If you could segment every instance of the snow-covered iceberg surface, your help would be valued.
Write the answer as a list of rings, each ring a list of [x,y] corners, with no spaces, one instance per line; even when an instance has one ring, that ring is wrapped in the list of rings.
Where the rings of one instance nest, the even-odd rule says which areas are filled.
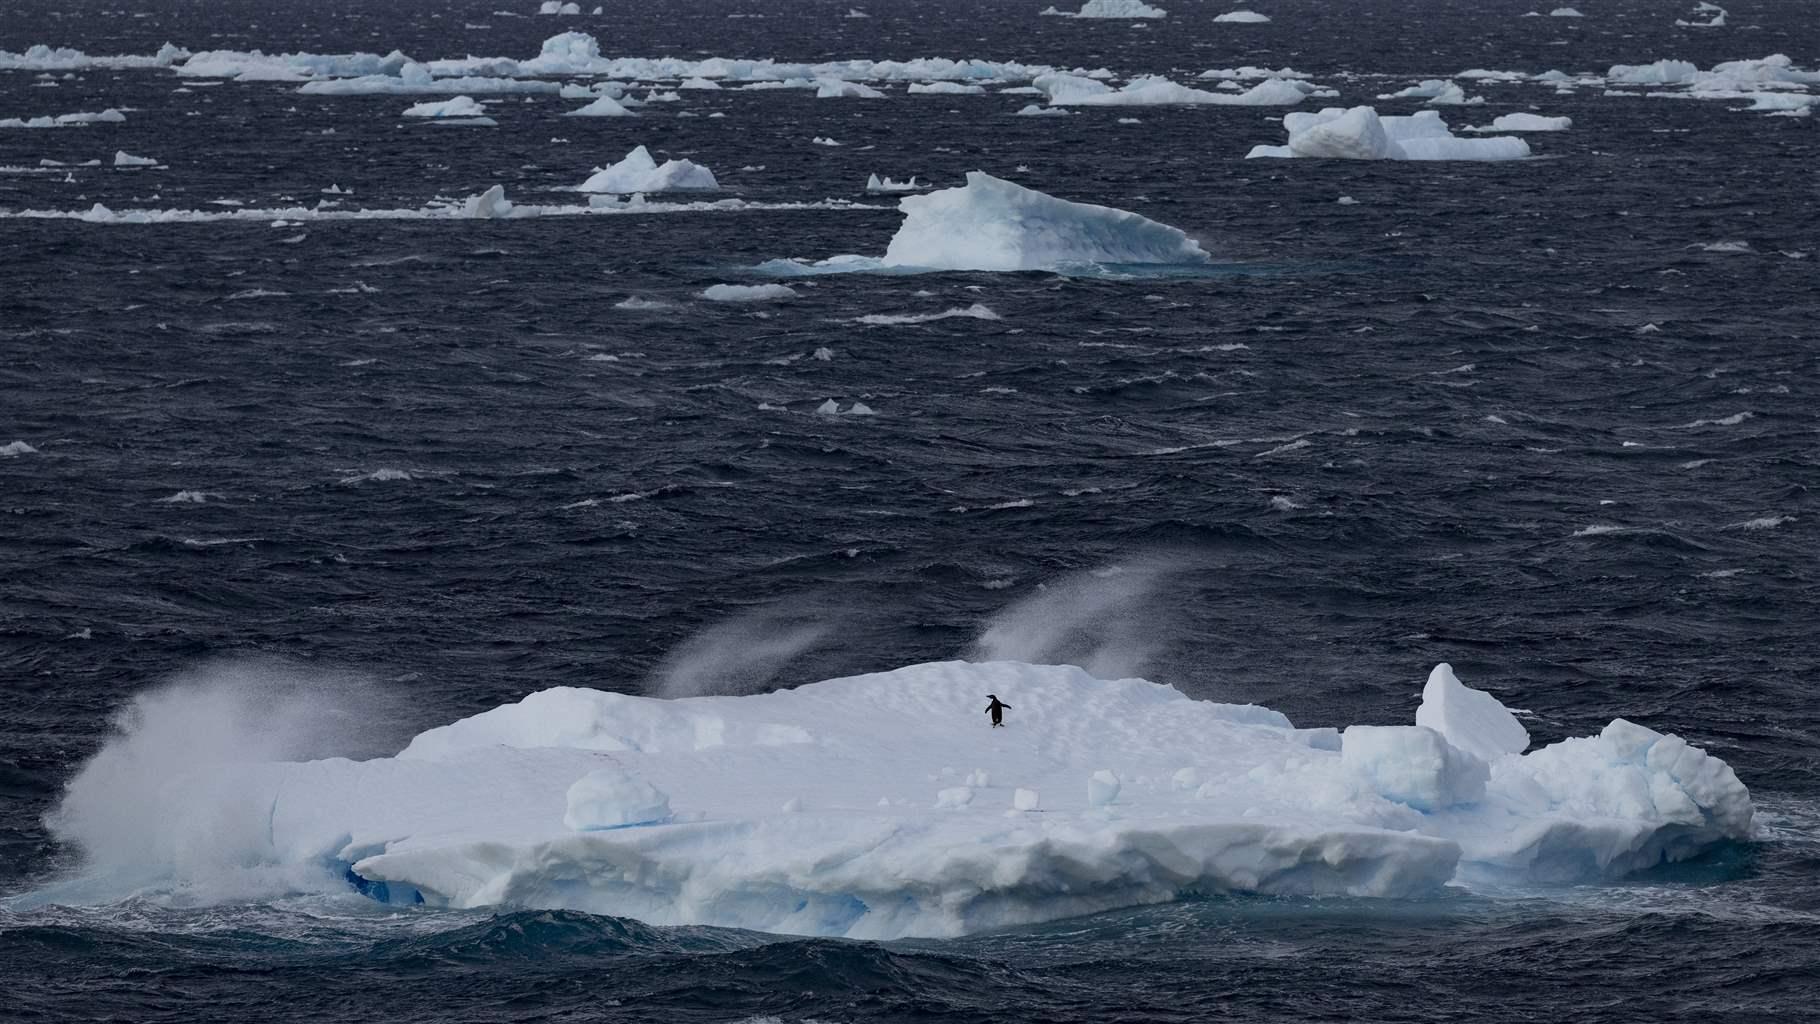
[[[211,850],[237,869],[262,864],[349,882],[382,899],[456,907],[568,908],[651,921],[857,937],[949,936],[1173,899],[1185,893],[1247,892],[1402,897],[1428,893],[1453,880],[1592,880],[1695,855],[1716,843],[1753,834],[1752,800],[1727,765],[1680,740],[1618,719],[1599,734],[1520,755],[1521,728],[1492,696],[1465,688],[1444,665],[1431,678],[1415,725],[1300,730],[1269,708],[1202,702],[1146,680],[1101,681],[1074,667],[948,661],[753,696],[652,699],[578,688],[555,688],[418,735],[396,757],[232,764],[145,779],[131,736],[106,748],[76,777],[50,822],[62,840],[130,857],[136,875],[207,871]],[[1007,703],[1007,728],[992,729],[983,713],[988,693]]]
[[[1524,159],[1531,155],[1528,143],[1513,137],[1462,139],[1454,136],[1436,111],[1423,111],[1410,116],[1380,116],[1373,107],[1327,108],[1315,113],[1291,112],[1282,119],[1289,137],[1287,146],[1257,145],[1246,155],[1250,158],[1269,157],[1281,158],[1296,157],[1340,159],[1494,161]]]
[[[1185,232],[1124,210],[1060,199],[978,171],[968,172],[966,185],[899,199],[905,218],[881,258],[847,255],[812,263],[774,259],[759,269],[785,276],[849,272],[990,271],[1064,270],[1121,265],[1206,265],[1210,256]]]
[[[578,189],[585,192],[627,194],[685,190],[718,191],[718,183],[710,169],[687,160],[669,159],[659,166],[644,145],[640,145],[619,161],[605,168],[597,169]]]

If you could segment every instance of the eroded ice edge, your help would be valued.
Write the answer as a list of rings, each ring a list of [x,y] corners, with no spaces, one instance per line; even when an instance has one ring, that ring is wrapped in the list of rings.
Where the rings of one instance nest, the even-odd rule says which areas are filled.
[[[419,735],[393,758],[245,764],[170,777],[155,798],[162,827],[235,848],[235,861],[342,875],[376,898],[452,907],[566,908],[666,924],[731,926],[786,933],[874,938],[955,935],[1203,894],[1233,892],[1414,897],[1451,883],[1500,885],[1600,880],[1684,858],[1753,833],[1752,799],[1728,765],[1679,739],[1618,719],[1599,733],[1528,752],[1525,729],[1493,696],[1462,686],[1445,664],[1433,670],[1414,724],[1301,730],[1270,708],[1192,700],[1171,687],[1136,679],[1104,681],[1072,667],[946,661],[757,695],[663,700],[575,688],[556,688]],[[114,822],[85,819],[83,794],[126,784],[145,766],[103,753],[75,781],[53,827],[65,841],[112,833]],[[991,729],[983,711],[988,692],[1010,704],[1006,728]]]

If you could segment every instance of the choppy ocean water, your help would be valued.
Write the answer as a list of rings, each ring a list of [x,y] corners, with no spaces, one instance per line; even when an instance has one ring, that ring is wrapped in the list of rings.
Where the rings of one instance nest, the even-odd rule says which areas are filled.
[[[857,943],[664,928],[574,914],[417,912],[346,898],[149,899],[101,908],[0,911],[0,1015],[19,1019],[852,1020],[1763,1019],[1810,1014],[1816,947],[1815,510],[1816,137],[1812,118],[1767,118],[1726,103],[1485,84],[1486,108],[1443,111],[1456,126],[1535,105],[1576,127],[1531,140],[1539,159],[1492,165],[1243,161],[1251,144],[1281,142],[1273,108],[1146,108],[1017,118],[1024,96],[820,101],[803,92],[694,92],[633,119],[569,120],[574,99],[506,97],[491,129],[410,125],[397,115],[417,97],[303,97],[292,82],[207,85],[160,70],[83,70],[70,79],[0,71],[0,118],[121,108],[124,124],[0,132],[0,166],[151,155],[164,170],[0,174],[0,211],[312,206],[335,184],[356,208],[405,209],[503,184],[515,202],[575,202],[568,189],[636,144],[712,165],[730,195],[756,203],[851,201],[862,208],[561,217],[499,222],[376,220],[127,225],[0,219],[0,442],[30,448],[0,459],[0,887],[41,891],[70,867],[40,820],[128,696],[195,666],[273,658],[371,681],[371,736],[397,737],[558,684],[646,692],[683,658],[756,688],[961,655],[1017,600],[1122,564],[1144,582],[1013,652],[1142,673],[1200,697],[1266,703],[1305,725],[1408,720],[1426,667],[1442,659],[1497,687],[1540,742],[1590,733],[1617,715],[1684,736],[1730,762],[1757,798],[1765,839],[1617,885],[1417,901],[1203,899],[949,942]],[[104,54],[211,48],[530,57],[557,30],[591,31],[609,54],[834,59],[945,55],[1192,77],[1211,67],[1292,66],[1356,103],[1466,68],[1601,72],[1614,63],[1820,55],[1820,33],[1801,4],[1732,5],[1725,29],[1678,29],[1679,5],[1581,4],[1585,19],[1523,18],[1525,3],[1347,6],[1271,0],[1269,26],[1214,25],[1220,7],[1176,5],[1150,26],[1037,17],[1038,3],[869,5],[710,3],[553,19],[493,1],[406,11],[329,4],[31,8],[0,13],[0,50],[44,42]],[[882,252],[900,218],[861,188],[869,172],[953,184],[972,168],[1181,226],[1221,260],[1215,273],[1130,280],[1031,274],[848,275],[799,281],[788,304],[712,305],[696,295],[713,283],[761,283],[764,260]],[[740,658],[745,639],[808,621],[840,625],[784,662]],[[933,314],[980,304],[997,315],[871,325],[860,317]],[[876,416],[817,415],[827,400]]]

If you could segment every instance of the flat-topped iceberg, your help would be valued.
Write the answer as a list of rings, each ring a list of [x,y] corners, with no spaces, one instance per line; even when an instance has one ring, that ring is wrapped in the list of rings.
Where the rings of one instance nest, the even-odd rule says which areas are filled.
[[[710,169],[687,160],[669,159],[659,166],[644,145],[640,145],[614,164],[596,170],[578,189],[585,192],[628,194],[688,190],[711,191],[718,190],[718,183]]]
[[[1380,116],[1373,107],[1327,108],[1318,112],[1291,112],[1282,120],[1289,137],[1287,146],[1254,146],[1247,157],[1439,161],[1495,161],[1525,159],[1531,154],[1527,142],[1513,137],[1462,139],[1453,135],[1437,111],[1423,111],[1410,116]]]
[[[1449,882],[1593,881],[1687,857],[1754,832],[1751,797],[1727,765],[1680,740],[1618,719],[1598,735],[1520,754],[1527,738],[1499,702],[1437,667],[1414,724],[1301,730],[1269,708],[1193,700],[1170,687],[1136,679],[1105,681],[1073,667],[947,661],[752,696],[662,700],[564,686],[417,735],[398,755],[370,760],[233,761],[147,779],[130,735],[84,766],[50,820],[58,836],[96,854],[91,870],[110,867],[101,850],[132,861],[132,871],[207,887],[209,867],[275,865],[292,886],[312,871],[323,887],[350,882],[376,898],[453,907],[567,908],[673,925],[710,925],[865,938],[956,935],[1210,893],[1336,894],[1393,898],[1430,894]],[[992,728],[984,714],[987,693],[1009,704],[1005,729]]]

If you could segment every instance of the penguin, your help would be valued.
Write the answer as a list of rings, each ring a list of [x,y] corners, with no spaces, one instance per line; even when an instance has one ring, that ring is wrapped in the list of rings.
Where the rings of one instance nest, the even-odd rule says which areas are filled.
[[[1002,702],[993,694],[988,694],[990,702],[985,711],[991,715],[992,724],[994,728],[1003,726],[1002,715],[1003,711],[1012,707]]]

